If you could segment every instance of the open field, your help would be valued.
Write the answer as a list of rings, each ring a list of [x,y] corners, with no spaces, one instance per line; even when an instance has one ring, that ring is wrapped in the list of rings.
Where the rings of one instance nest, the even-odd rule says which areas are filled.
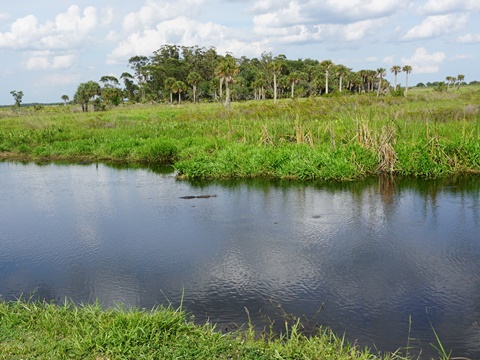
[[[282,100],[276,106],[270,101],[253,101],[233,104],[230,111],[218,103],[170,105],[123,105],[105,112],[82,113],[78,106],[10,109],[0,109],[0,158],[39,161],[61,160],[74,162],[83,161],[117,162],[173,165],[182,178],[200,178],[264,177],[307,180],[320,179],[355,179],[382,173],[404,176],[435,177],[461,173],[480,173],[480,87],[466,86],[457,91],[438,93],[430,89],[412,89],[407,98],[388,96],[378,98],[371,94],[335,96],[295,100]]]

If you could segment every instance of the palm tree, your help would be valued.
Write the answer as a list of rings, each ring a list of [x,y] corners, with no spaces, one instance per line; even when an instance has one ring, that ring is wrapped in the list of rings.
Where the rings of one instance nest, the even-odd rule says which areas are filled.
[[[335,67],[336,74],[339,78],[339,92],[342,92],[342,89],[343,77],[347,76],[351,69],[349,69],[345,66],[340,64]]]
[[[397,74],[401,72],[402,70],[401,66],[395,65],[389,70],[394,74],[394,90],[397,90]]]
[[[361,81],[363,89],[364,92],[368,92],[368,70],[361,70],[357,72],[357,73],[361,79]]]
[[[305,79],[306,78],[306,74],[299,71],[292,71],[288,76],[288,81],[291,85],[291,97],[294,98],[295,88],[295,84],[296,84],[301,80]]]
[[[277,100],[277,75],[281,73],[283,66],[282,59],[284,58],[278,57],[273,60],[273,61],[269,63],[268,67],[272,70],[273,74],[273,80],[274,100],[274,104],[276,104]]]
[[[196,72],[191,72],[187,77],[187,82],[192,86],[193,94],[193,102],[196,103],[196,94],[197,86],[200,81],[202,81],[202,78],[200,74]]]
[[[239,72],[239,68],[234,57],[229,54],[227,54],[220,62],[216,70],[217,76],[224,79],[226,92],[225,105],[226,107],[230,108],[230,89],[229,84],[234,81],[234,76]]]
[[[68,100],[69,102],[69,96],[67,95],[62,95],[61,99],[64,101],[64,106],[66,106],[67,102]]]
[[[449,89],[449,87],[452,81],[452,77],[451,76],[447,76],[446,78],[447,84],[447,92]]]
[[[176,93],[178,93],[178,104],[182,103],[181,102],[181,93],[186,91],[187,87],[185,83],[184,82],[179,80],[180,81],[176,81],[173,86],[173,91]]]
[[[451,78],[452,88],[455,89],[455,85],[457,81],[457,78],[455,77],[453,77]]]
[[[255,73],[254,80],[252,84],[254,88],[255,92],[255,96],[254,96],[256,100],[265,100],[266,97],[265,92],[265,88],[268,84],[268,80],[267,75],[262,71],[260,70]]]
[[[384,68],[378,68],[377,71],[377,75],[379,78],[379,82],[377,92],[377,97],[379,97],[382,85],[382,82],[383,78],[386,74],[386,69]]]
[[[325,89],[326,89],[325,93],[328,94],[329,92],[329,84],[330,68],[335,64],[330,60],[325,60],[320,63],[319,62],[319,66],[323,71],[324,69],[325,77]]]
[[[89,81],[85,83],[81,83],[78,87],[76,92],[74,96],[74,101],[82,105],[82,111],[88,112],[88,104],[90,100],[101,93],[101,88],[99,84],[93,81]]]
[[[405,96],[406,96],[408,92],[408,74],[413,71],[412,66],[408,65],[404,65],[406,66],[403,66],[402,71],[406,73],[406,79]]]
[[[460,74],[457,76],[458,82],[457,90],[459,90],[461,83],[464,81],[465,77],[463,74]]]
[[[164,84],[165,89],[169,90],[170,94],[170,104],[174,103],[173,102],[173,97],[172,93],[173,93],[174,86],[177,80],[176,79],[172,77],[169,77],[165,79]]]

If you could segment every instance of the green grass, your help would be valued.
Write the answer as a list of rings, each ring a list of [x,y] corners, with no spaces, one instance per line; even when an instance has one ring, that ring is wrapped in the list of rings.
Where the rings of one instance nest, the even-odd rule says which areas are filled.
[[[276,336],[269,334],[260,335],[251,327],[232,333],[222,334],[211,324],[195,325],[181,309],[165,308],[161,307],[151,311],[121,308],[103,309],[97,304],[78,306],[72,304],[56,305],[49,303],[18,300],[13,302],[0,302],[0,358],[7,359],[192,359],[402,359],[400,354],[376,354],[348,343],[327,329],[321,329],[313,336],[305,336],[300,333],[298,324],[288,328],[284,335]]]
[[[233,104],[230,111],[218,103],[171,105],[144,105],[122,106],[100,113],[81,113],[77,107],[48,107],[40,111],[25,109],[14,111],[7,109],[0,110],[0,157],[6,159],[42,160],[93,161],[174,165],[182,178],[219,178],[262,177],[309,180],[314,179],[354,179],[382,173],[405,176],[436,177],[461,173],[480,173],[480,87],[466,86],[457,91],[439,94],[431,90],[412,90],[407,98],[387,96],[379,98],[369,95],[342,96],[280,101],[276,106],[270,101],[253,101]]]

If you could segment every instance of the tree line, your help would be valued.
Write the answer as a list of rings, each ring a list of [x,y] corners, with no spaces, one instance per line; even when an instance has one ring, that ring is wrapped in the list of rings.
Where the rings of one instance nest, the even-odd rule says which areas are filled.
[[[379,96],[391,90],[408,92],[408,75],[412,70],[411,66],[393,66],[390,70],[394,75],[395,82],[393,88],[385,78],[387,70],[383,68],[355,71],[342,64],[336,64],[329,60],[299,59],[295,60],[287,59],[285,55],[274,56],[270,53],[265,52],[259,57],[250,59],[244,56],[237,58],[231,54],[221,55],[212,47],[163,45],[150,56],[134,56],[129,59],[129,71],[122,73],[119,78],[112,76],[102,76],[99,82],[91,81],[79,85],[74,97],[74,102],[81,104],[83,111],[87,111],[91,99],[96,110],[111,105],[117,105],[125,101],[134,102],[159,102],[180,103],[184,101],[223,101],[227,107],[231,101],[273,99],[275,103],[280,98],[308,97],[314,95],[323,95],[335,93],[375,93]],[[400,72],[405,73],[405,89],[398,89],[397,77]]]
[[[115,106],[127,101],[131,103],[144,102],[159,102],[180,103],[184,101],[223,101],[228,108],[231,101],[273,99],[275,103],[278,98],[293,98],[340,93],[376,93],[377,97],[388,92],[398,95],[406,95],[409,89],[408,78],[413,69],[410,65],[394,65],[389,70],[394,76],[393,87],[386,78],[387,68],[367,69],[355,71],[342,64],[336,64],[329,60],[299,59],[295,60],[287,59],[285,55],[274,56],[266,51],[261,56],[250,59],[244,56],[236,58],[231,54],[219,55],[214,47],[163,45],[150,56],[132,56],[128,63],[129,71],[123,72],[119,78],[109,75],[102,76],[98,81],[88,81],[79,85],[72,101],[81,105],[83,111],[87,111],[92,103],[95,110],[102,110],[110,106]],[[458,89],[464,82],[464,75],[460,74],[456,77],[448,76],[446,82],[426,83],[441,91],[448,91],[450,87]],[[23,91],[12,91],[16,106],[21,106]],[[405,73],[405,87],[399,86],[398,78],[400,73]],[[63,94],[62,99],[66,105],[70,98]],[[416,86],[426,86],[422,82]]]
[[[124,101],[135,102],[156,102],[167,101],[171,103],[188,100],[195,103],[199,100],[207,101],[222,100],[228,107],[231,100],[258,100],[270,98],[276,102],[278,98],[303,97],[341,92],[357,93],[362,92],[377,92],[377,96],[390,90],[390,84],[385,78],[387,69],[366,70],[354,71],[343,64],[335,64],[330,60],[321,61],[310,59],[289,60],[285,55],[274,56],[266,52],[257,58],[250,59],[244,56],[235,59],[232,54],[220,55],[213,46],[209,48],[194,46],[163,45],[150,56],[134,56],[129,59],[130,72],[123,72],[119,78],[112,76],[102,76],[99,81],[89,81],[79,85],[73,99],[75,103],[81,104],[83,111],[87,111],[92,99],[95,110],[101,110],[110,105],[118,105]],[[402,67],[394,65],[390,70],[395,76],[394,90],[397,90],[397,75],[403,71],[406,75],[405,93],[408,91],[408,75],[412,70],[412,66],[406,65]],[[63,94],[62,99],[66,103],[70,98]]]

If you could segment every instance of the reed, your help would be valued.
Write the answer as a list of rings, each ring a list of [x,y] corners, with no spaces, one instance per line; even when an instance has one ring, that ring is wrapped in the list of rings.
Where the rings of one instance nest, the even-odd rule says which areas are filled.
[[[435,177],[461,173],[480,172],[479,149],[480,117],[479,111],[480,91],[477,87],[466,87],[462,92],[442,94],[412,91],[408,98],[398,97],[377,98],[366,95],[359,95],[279,101],[276,105],[268,101],[252,101],[241,103],[233,103],[229,111],[217,103],[175,106],[165,105],[147,105],[123,106],[99,113],[83,113],[75,111],[74,107],[45,107],[41,112],[28,109],[14,112],[0,108],[0,157],[5,159],[78,161],[83,160],[173,165],[184,178],[265,177],[308,180],[315,179],[353,179],[385,173],[403,176]]]

